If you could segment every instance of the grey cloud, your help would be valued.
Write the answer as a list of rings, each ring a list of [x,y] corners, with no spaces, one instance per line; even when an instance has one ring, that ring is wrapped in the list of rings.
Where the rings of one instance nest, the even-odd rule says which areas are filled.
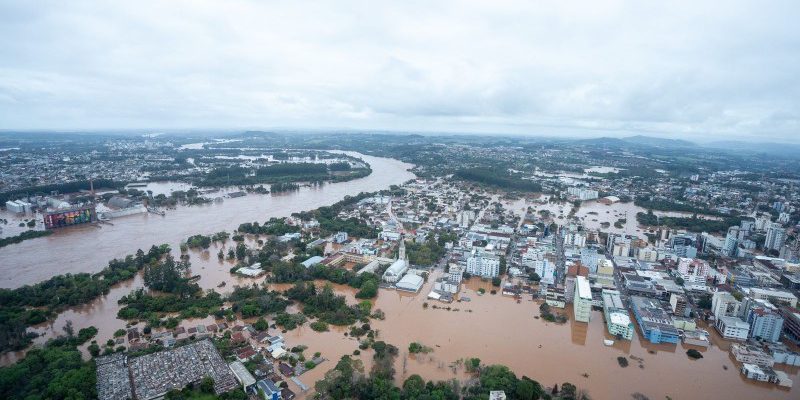
[[[581,135],[647,133],[656,135],[755,138],[797,142],[800,104],[800,33],[800,4],[792,1],[773,1],[768,5],[742,1],[645,3],[630,1],[600,1],[591,3],[507,1],[384,2],[142,1],[137,2],[55,1],[24,2],[0,0],[0,129],[330,127]]]

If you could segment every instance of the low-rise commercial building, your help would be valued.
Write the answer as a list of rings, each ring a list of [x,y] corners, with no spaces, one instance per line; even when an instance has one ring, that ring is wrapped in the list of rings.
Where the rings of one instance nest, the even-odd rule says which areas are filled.
[[[677,343],[679,339],[679,332],[673,325],[672,319],[661,306],[657,300],[638,296],[631,296],[631,307],[644,337],[649,341],[653,343]]]
[[[757,347],[752,345],[736,343],[731,346],[731,353],[738,362],[753,364],[760,366],[765,366],[772,367],[774,364],[774,359],[768,354]]]

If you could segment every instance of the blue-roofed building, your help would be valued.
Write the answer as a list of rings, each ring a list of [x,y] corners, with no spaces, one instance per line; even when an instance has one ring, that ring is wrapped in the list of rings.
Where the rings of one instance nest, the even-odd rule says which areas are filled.
[[[257,385],[261,392],[265,400],[282,400],[281,391],[279,387],[269,379],[263,379],[258,381]]]
[[[645,339],[653,343],[678,343],[679,339],[679,331],[674,327],[672,319],[663,308],[657,300],[638,296],[631,296],[631,306],[638,324]]]

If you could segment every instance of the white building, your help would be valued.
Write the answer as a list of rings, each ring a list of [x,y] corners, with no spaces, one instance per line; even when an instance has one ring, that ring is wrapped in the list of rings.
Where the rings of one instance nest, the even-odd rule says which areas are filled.
[[[605,289],[602,291],[603,305],[603,309],[606,321],[607,328],[609,333],[623,339],[632,340],[635,329],[629,315],[628,311],[624,308],[619,291]]]
[[[574,231],[570,231],[565,234],[564,241],[564,245],[569,246],[581,247],[585,247],[586,243],[586,234],[583,232]]]
[[[780,223],[773,223],[766,229],[766,236],[764,245],[764,249],[779,250],[781,249],[786,240],[786,231]]]
[[[6,202],[6,208],[9,212],[21,214],[27,213],[32,211],[32,204],[21,200],[12,200]]]
[[[738,301],[730,292],[718,291],[712,295],[712,311],[716,319],[728,316],[737,318],[740,313],[741,302]]]
[[[649,247],[646,247],[637,249],[636,256],[637,260],[649,262],[654,262],[658,261],[658,256],[659,252],[655,248]]]
[[[761,350],[755,346],[736,343],[731,345],[731,353],[738,362],[758,365],[772,367],[775,362],[772,356]]]
[[[424,280],[421,276],[410,273],[408,273],[401,279],[395,284],[397,290],[401,290],[415,293],[419,291],[422,287],[424,283]]]
[[[574,310],[574,314],[576,321],[585,322],[589,322],[591,317],[592,297],[589,282],[584,276],[577,276],[576,281],[576,285],[573,303]]]
[[[500,259],[492,255],[473,251],[472,256],[467,259],[466,266],[466,272],[473,275],[489,278],[491,278],[499,276],[500,266]]]
[[[397,283],[409,268],[405,247],[405,241],[401,238],[399,248],[398,259],[391,264],[383,274],[382,279],[386,282],[391,283]]]
[[[533,268],[537,275],[541,278],[541,282],[547,284],[553,284],[555,281],[555,266],[552,262],[551,264],[547,259],[544,259],[533,262]]]
[[[717,319],[715,326],[716,328],[723,338],[731,340],[747,340],[749,332],[749,325],[738,317],[723,316],[723,317]]]
[[[698,259],[686,258],[680,258],[678,262],[677,268],[678,272],[681,276],[696,276],[701,277],[704,279],[708,276],[711,268],[707,262],[703,260]]]
[[[450,264],[448,272],[448,279],[453,282],[459,284],[462,282],[464,269],[463,267],[457,264]]]
[[[793,294],[789,292],[784,291],[764,289],[758,288],[749,288],[749,294],[752,298],[756,299],[767,300],[773,303],[783,302],[788,304],[792,307],[797,307],[797,297]]]
[[[599,197],[599,193],[597,190],[593,190],[581,187],[571,187],[567,189],[567,193],[572,196],[581,201],[597,199]]]

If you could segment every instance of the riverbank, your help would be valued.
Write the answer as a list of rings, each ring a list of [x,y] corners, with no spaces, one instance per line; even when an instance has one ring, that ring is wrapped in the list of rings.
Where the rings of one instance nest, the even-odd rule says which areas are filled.
[[[175,248],[187,237],[200,232],[232,231],[241,223],[251,221],[263,221],[273,217],[284,217],[296,212],[307,211],[333,204],[349,195],[386,189],[391,185],[398,185],[415,177],[407,170],[413,166],[396,160],[369,156],[354,152],[342,152],[362,159],[369,164],[373,172],[369,176],[351,181],[326,184],[278,194],[254,194],[200,206],[181,206],[169,211],[164,217],[152,214],[141,214],[129,216],[115,221],[114,225],[86,225],[72,227],[56,231],[48,237],[34,239],[0,249],[0,259],[11,261],[0,264],[0,288],[14,288],[42,281],[59,274],[85,272],[94,273],[104,268],[110,259],[123,257],[139,248],[147,249],[154,244],[167,243]]]

